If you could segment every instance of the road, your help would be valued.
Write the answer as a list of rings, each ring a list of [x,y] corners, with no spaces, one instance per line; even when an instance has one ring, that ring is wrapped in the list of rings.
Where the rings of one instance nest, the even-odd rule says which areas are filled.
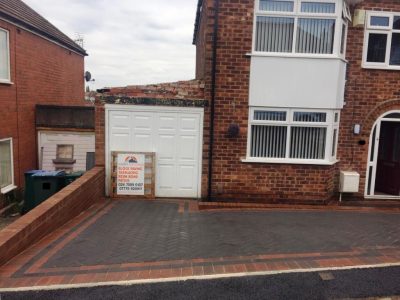
[[[207,280],[194,280],[134,285],[128,286],[111,286],[45,291],[37,291],[6,293],[1,295],[1,300],[18,299],[40,300],[47,299],[66,299],[70,300],[93,299],[161,299],[165,300],[174,299],[227,299],[231,300],[248,299],[342,299],[362,299],[372,297],[390,299],[400,299],[400,267],[384,267],[386,268],[357,269],[334,271],[299,273],[292,273],[263,276],[254,276],[230,278]]]

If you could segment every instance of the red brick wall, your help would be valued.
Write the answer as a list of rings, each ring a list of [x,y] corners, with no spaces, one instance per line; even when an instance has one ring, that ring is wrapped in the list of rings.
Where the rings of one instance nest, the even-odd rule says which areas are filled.
[[[35,126],[35,104],[84,105],[84,61],[83,57],[22,29],[17,30],[15,26],[0,20],[0,27],[10,31],[10,51],[11,77],[12,85],[0,84],[0,132],[0,139],[12,137],[14,145],[14,159],[15,181],[18,186],[23,185],[23,173],[28,170],[37,168],[37,148]]]
[[[80,178],[53,196],[31,211],[1,231],[0,232],[0,266],[4,264],[12,258],[20,253],[46,235],[52,232],[94,204],[104,200],[104,193],[105,181],[104,168],[96,167],[86,173]]]
[[[278,164],[250,164],[240,162],[246,156],[247,138],[250,58],[245,55],[251,51],[253,23],[254,0],[229,1],[220,0],[219,33],[217,64],[217,80],[214,158],[214,186],[215,198],[223,199],[253,201],[284,201],[297,202],[327,200],[334,196],[338,190],[338,177],[339,169],[354,170],[360,172],[362,178],[359,196],[363,195],[368,149],[368,143],[364,146],[358,146],[359,139],[369,139],[372,124],[381,113],[390,109],[400,108],[399,100],[400,92],[399,83],[400,71],[365,70],[361,68],[361,62],[364,33],[363,28],[350,27],[348,41],[349,76],[346,93],[347,104],[342,113],[341,132],[338,155],[341,162],[333,166],[317,166]],[[212,37],[210,39],[213,17],[201,20],[208,23],[201,25],[197,45],[197,75],[201,76],[203,68],[200,64],[205,64],[206,96],[209,92],[211,68],[207,63],[211,56]],[[400,11],[400,3],[396,1],[374,1],[368,0],[356,8]],[[226,133],[229,123],[239,123],[242,132],[238,138],[228,139]],[[352,135],[352,125],[359,122],[363,127],[362,137]],[[213,0],[208,0],[206,6],[209,16],[213,16]],[[387,104],[376,108],[381,103]],[[207,45],[203,46],[205,40]]]
[[[222,0],[220,5],[219,22],[217,64],[217,85],[215,107],[215,127],[213,187],[214,198],[238,201],[255,201],[259,202],[268,201],[294,201],[298,202],[327,200],[332,193],[334,184],[333,166],[309,166],[278,164],[256,164],[244,163],[240,160],[246,157],[247,140],[250,58],[245,55],[251,52],[254,0],[228,1]],[[232,123],[240,124],[241,131],[239,138],[227,138],[227,127]],[[211,87],[211,78],[206,75],[206,86]],[[214,12],[210,6],[214,1],[207,1],[211,16]],[[207,49],[211,49],[211,38],[207,38],[208,45]],[[207,72],[210,74],[211,68],[207,68]],[[212,20],[207,28],[212,27]],[[205,55],[210,57],[210,51]]]
[[[357,171],[361,174],[361,185],[358,197],[363,197],[365,185],[369,144],[370,135],[373,124],[379,116],[390,110],[400,110],[400,71],[374,70],[361,68],[363,50],[364,34],[364,27],[349,27],[347,52],[348,66],[348,78],[345,99],[347,103],[342,112],[338,156],[341,161],[339,165],[341,169]],[[400,12],[400,1],[386,0],[377,1],[369,0],[357,5],[357,9],[393,11]],[[352,133],[354,124],[361,124],[362,128],[362,132],[361,136],[357,136]],[[361,140],[368,142],[363,147],[357,143]]]

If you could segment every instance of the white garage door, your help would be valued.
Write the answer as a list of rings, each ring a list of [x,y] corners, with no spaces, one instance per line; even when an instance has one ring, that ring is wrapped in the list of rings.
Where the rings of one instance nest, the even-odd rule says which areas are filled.
[[[126,106],[118,109],[114,107],[107,108],[108,116],[108,159],[107,166],[109,166],[109,160],[112,151],[123,151],[156,152],[156,197],[182,197],[195,198],[200,197],[201,160],[203,109],[195,108],[174,108]]]

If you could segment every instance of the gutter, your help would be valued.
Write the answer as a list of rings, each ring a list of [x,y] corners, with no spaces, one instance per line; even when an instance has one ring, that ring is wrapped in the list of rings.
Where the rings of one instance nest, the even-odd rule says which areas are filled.
[[[213,38],[212,63],[211,82],[211,98],[210,121],[209,146],[208,171],[208,201],[212,201],[212,195],[213,173],[213,159],[214,137],[214,130],[215,124],[214,120],[215,114],[215,108],[216,88],[216,84],[217,52],[218,40],[219,18],[219,12],[220,0],[214,0],[214,15]]]

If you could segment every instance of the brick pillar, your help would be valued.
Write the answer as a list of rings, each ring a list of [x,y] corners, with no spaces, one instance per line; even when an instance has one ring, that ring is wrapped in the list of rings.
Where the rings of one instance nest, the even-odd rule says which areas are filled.
[[[96,146],[96,166],[105,166],[105,109],[104,104],[100,99],[99,97],[96,97],[95,106],[95,124]]]

